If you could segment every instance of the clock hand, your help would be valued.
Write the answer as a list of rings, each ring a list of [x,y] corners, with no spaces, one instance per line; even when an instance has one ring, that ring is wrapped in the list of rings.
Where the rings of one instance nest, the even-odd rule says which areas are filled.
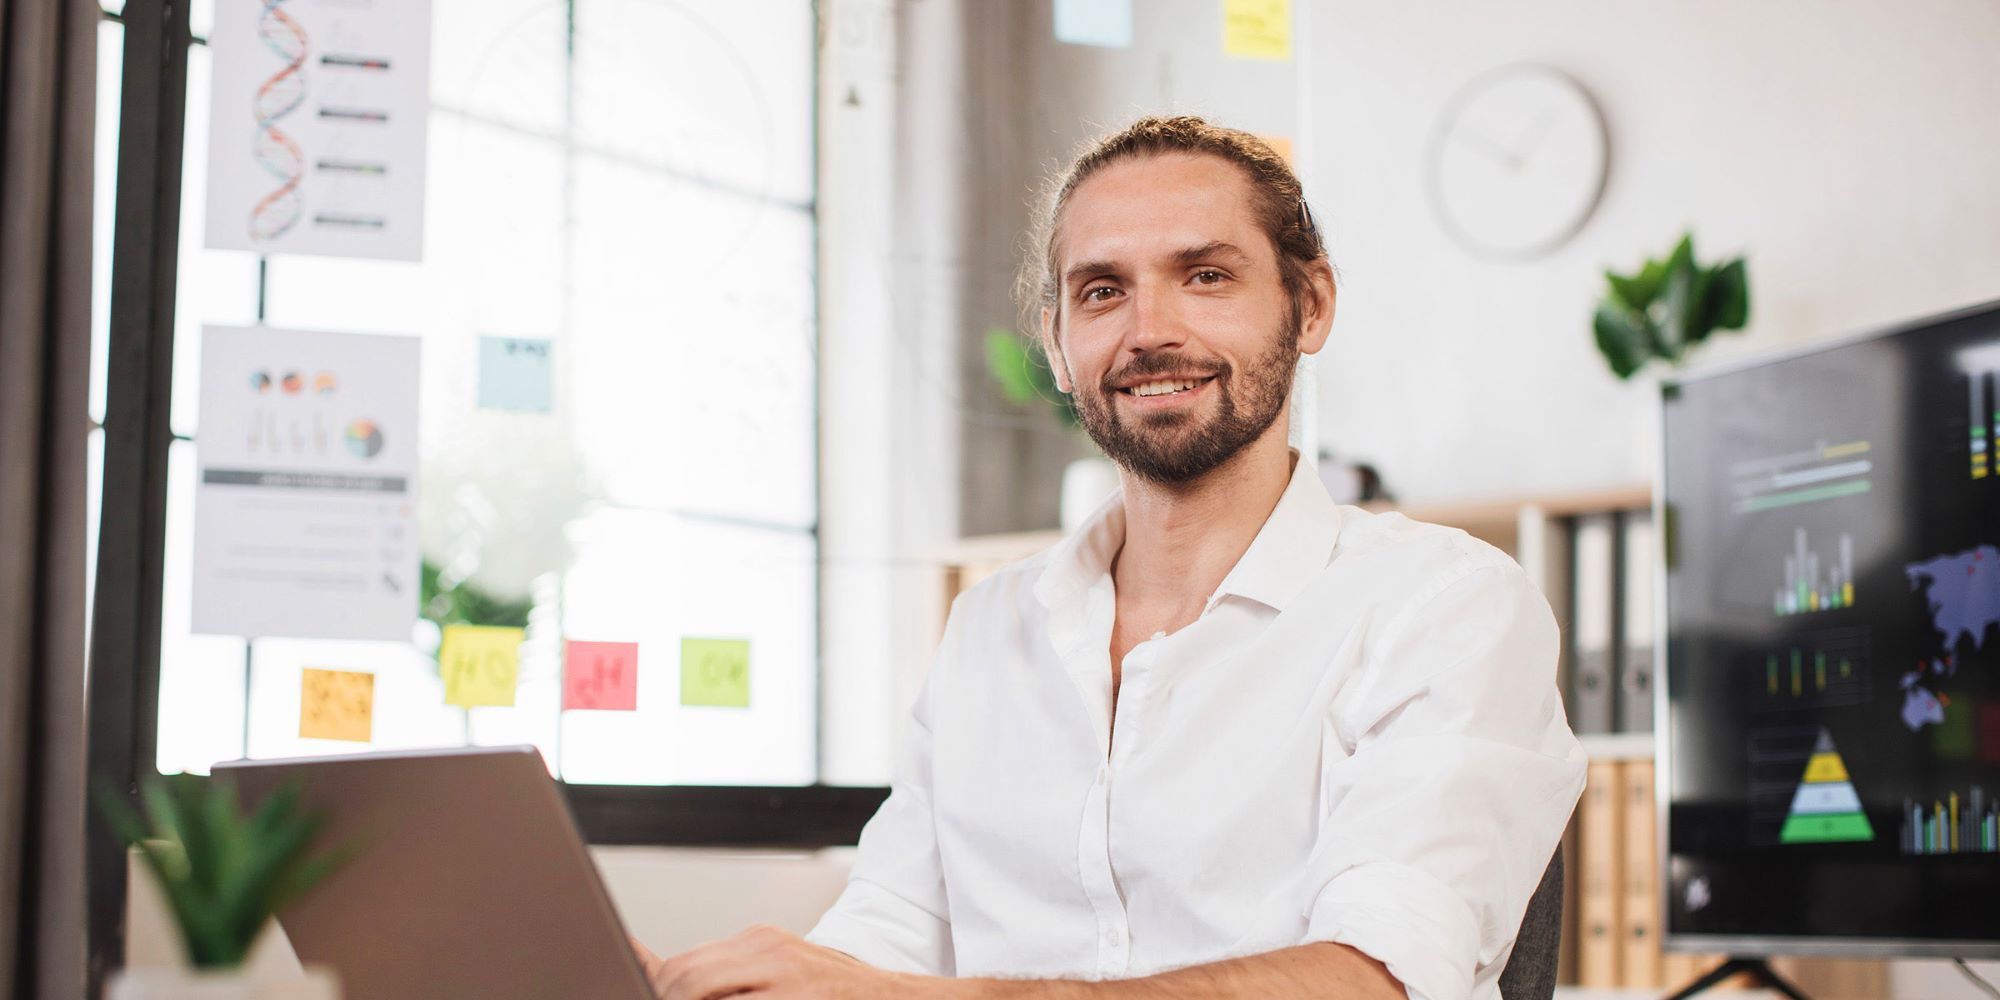
[[[1515,146],[1518,151],[1515,155],[1517,161],[1524,160],[1531,155],[1545,137],[1559,116],[1559,108],[1552,104],[1545,107],[1543,111],[1529,126]]]
[[[1518,170],[1520,166],[1520,157],[1493,140],[1462,125],[1453,129],[1451,135],[1452,139],[1478,151],[1490,159],[1503,164],[1511,170]]]

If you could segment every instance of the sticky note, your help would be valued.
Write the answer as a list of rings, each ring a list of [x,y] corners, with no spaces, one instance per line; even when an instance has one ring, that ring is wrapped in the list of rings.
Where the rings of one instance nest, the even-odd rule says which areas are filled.
[[[467,707],[514,705],[517,678],[519,649],[524,637],[524,629],[512,627],[460,625],[445,625],[439,656],[440,673],[445,685],[445,700],[449,704]]]
[[[699,638],[683,638],[681,649],[681,704],[686,706],[749,707],[749,680],[750,648],[748,640]]]
[[[483,409],[524,412],[549,412],[552,401],[553,362],[551,341],[541,339],[482,336],[480,340],[478,406]]]
[[[1258,134],[1257,138],[1262,141],[1284,160],[1287,165],[1295,170],[1297,166],[1294,153],[1294,146],[1292,141],[1289,137],[1272,134]]]
[[[1223,0],[1223,46],[1225,55],[1233,57],[1275,60],[1291,59],[1292,17],[1290,0]]]
[[[563,709],[568,710],[607,710],[636,711],[638,647],[636,643],[599,642],[570,640],[565,645]]]
[[[1054,35],[1057,41],[1072,44],[1123,48],[1131,46],[1133,30],[1132,0],[1053,0]]]
[[[306,668],[302,670],[299,737],[304,738],[342,740],[367,743],[372,740],[372,710],[374,674],[365,672]]]

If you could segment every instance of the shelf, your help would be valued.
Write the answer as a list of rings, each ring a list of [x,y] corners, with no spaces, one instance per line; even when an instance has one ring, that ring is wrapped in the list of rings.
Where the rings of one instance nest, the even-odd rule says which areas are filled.
[[[1653,760],[1656,755],[1654,734],[1650,732],[1637,733],[1604,733],[1581,735],[1578,738],[1590,760]]]

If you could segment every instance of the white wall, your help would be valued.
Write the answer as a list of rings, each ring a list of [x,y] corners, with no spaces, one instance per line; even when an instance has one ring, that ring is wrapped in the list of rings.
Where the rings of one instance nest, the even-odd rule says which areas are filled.
[[[1756,0],[1603,3],[1596,0],[1525,0],[1503,4],[1314,0],[1301,4],[1300,29],[1312,37],[1309,126],[1315,145],[1302,170],[1345,280],[1332,341],[1319,362],[1321,441],[1344,456],[1374,461],[1401,498],[1418,501],[1642,482],[1651,466],[1647,386],[1618,384],[1595,351],[1588,322],[1607,266],[1622,271],[1669,249],[1683,226],[1692,227],[1701,255],[1747,254],[1754,309],[1747,334],[1720,333],[1695,363],[1810,341],[2000,296],[2000,4],[1984,0]],[[1509,265],[1474,259],[1444,237],[1423,194],[1425,150],[1441,106],[1481,70],[1521,61],[1549,63],[1577,77],[1599,100],[1610,131],[1611,170],[1601,205],[1579,234],[1551,257]]]

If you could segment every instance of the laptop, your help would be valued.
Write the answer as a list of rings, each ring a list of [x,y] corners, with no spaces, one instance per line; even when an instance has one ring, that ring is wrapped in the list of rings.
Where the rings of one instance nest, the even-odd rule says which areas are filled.
[[[217,764],[213,774],[233,780],[246,807],[292,780],[301,784],[303,807],[327,816],[320,847],[354,842],[361,853],[277,915],[301,962],[329,966],[338,973],[344,996],[372,1000],[429,1000],[444,996],[515,1000],[573,997],[654,1000],[642,970],[564,800],[535,747],[516,746],[392,752]]]

